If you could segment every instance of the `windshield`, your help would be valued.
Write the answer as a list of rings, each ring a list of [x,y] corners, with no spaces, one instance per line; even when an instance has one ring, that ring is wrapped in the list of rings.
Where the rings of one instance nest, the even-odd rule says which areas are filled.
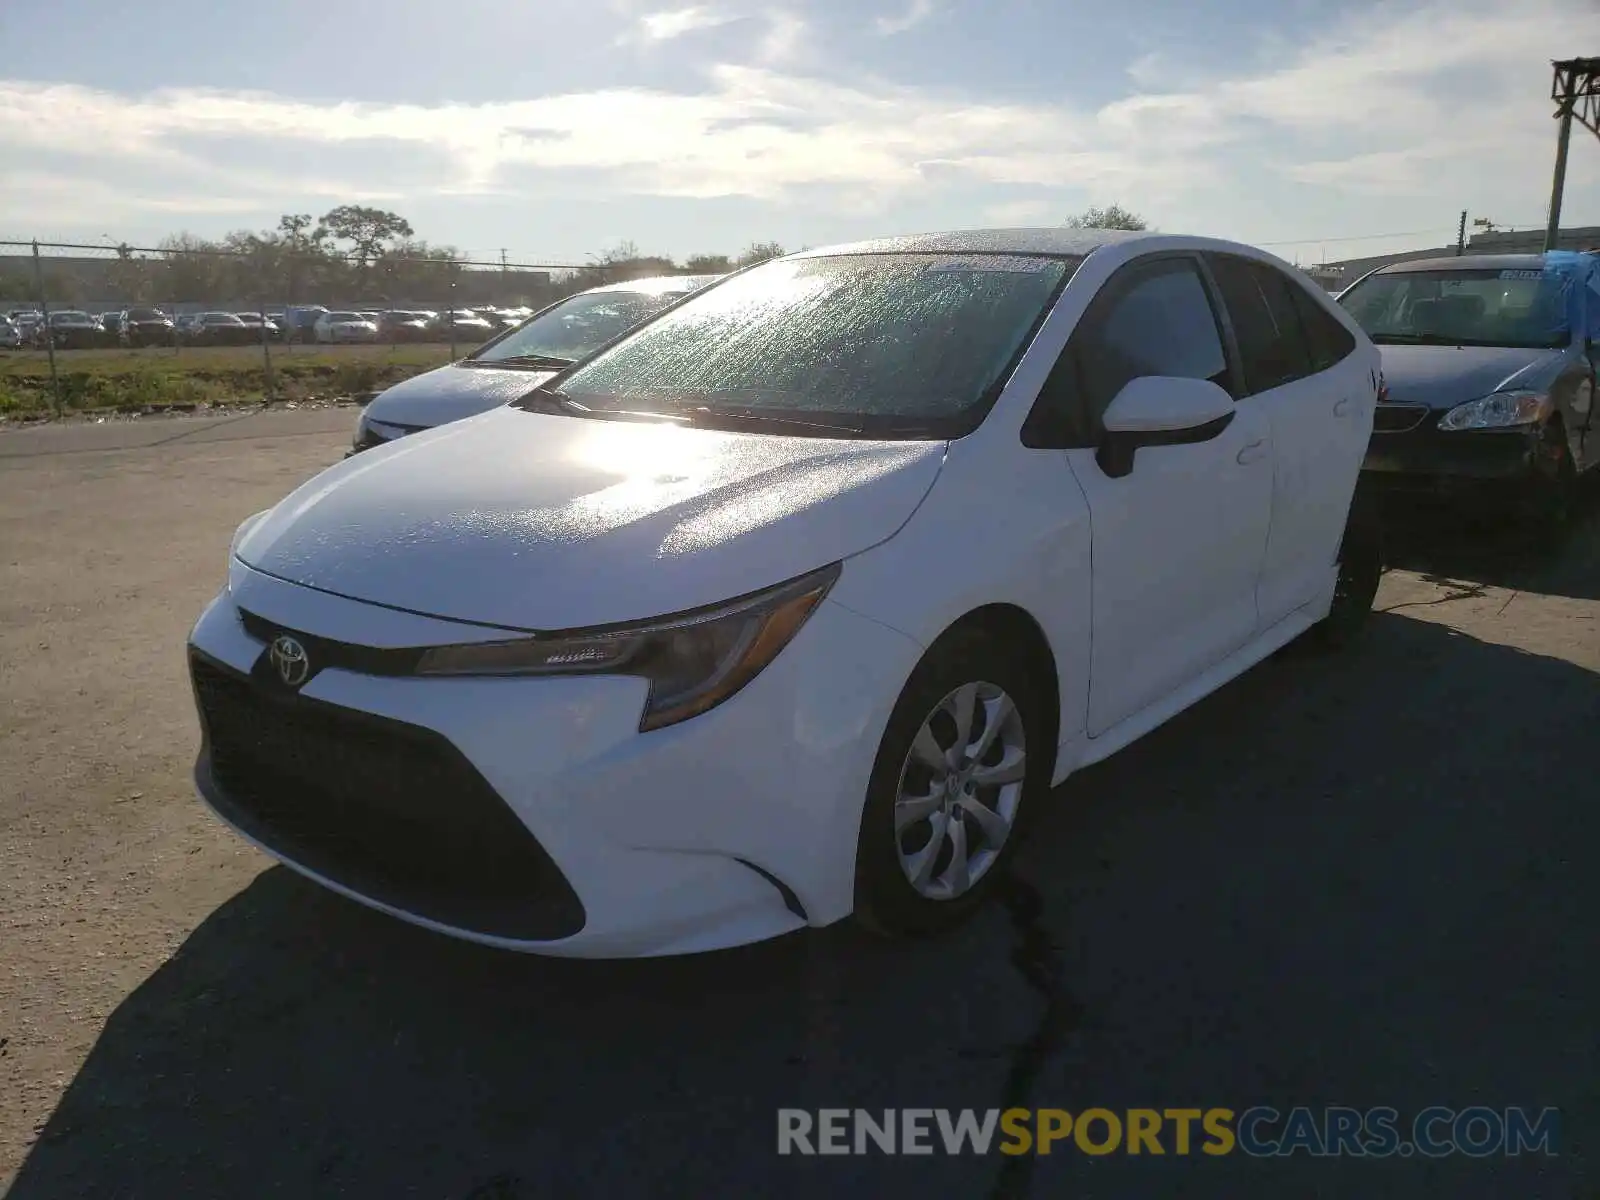
[[[130,309],[127,315],[129,320],[159,320],[164,319],[164,314],[161,310],[149,308]]]
[[[695,416],[808,421],[888,436],[956,436],[973,426],[1063,284],[1079,261],[1032,256],[911,253],[846,255],[773,261],[701,293],[559,381],[561,396],[591,409],[660,411]]]
[[[518,358],[558,359],[564,362],[576,361],[682,298],[683,292],[652,293],[620,291],[584,293],[572,296],[473,356],[474,361],[492,362]]]
[[[364,320],[361,315],[353,312],[332,312],[327,314],[326,319],[330,322],[358,323]]]
[[[90,323],[91,319],[86,312],[71,310],[64,310],[51,314],[51,323],[66,324],[75,324]]]
[[[1568,341],[1567,291],[1571,281],[1562,274],[1535,269],[1472,269],[1383,273],[1366,278],[1340,297],[1340,302],[1376,343],[1383,344],[1423,343],[1520,347],[1557,347]]]

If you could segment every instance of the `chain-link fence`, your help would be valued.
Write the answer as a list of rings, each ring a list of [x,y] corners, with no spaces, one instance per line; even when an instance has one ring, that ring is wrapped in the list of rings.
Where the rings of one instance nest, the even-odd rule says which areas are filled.
[[[238,248],[109,245],[0,241],[0,350],[5,352],[0,409],[31,388],[35,398],[47,387],[54,409],[154,396],[202,399],[241,387],[272,399],[295,393],[313,374],[353,392],[452,361],[563,296],[622,277],[615,266],[471,261],[392,248],[365,255],[333,253],[315,244],[299,249],[270,241]]]

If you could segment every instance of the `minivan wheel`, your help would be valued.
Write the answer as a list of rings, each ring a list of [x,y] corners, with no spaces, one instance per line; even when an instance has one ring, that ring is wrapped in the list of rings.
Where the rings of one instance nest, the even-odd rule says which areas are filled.
[[[1359,491],[1353,500],[1339,552],[1338,573],[1332,605],[1328,616],[1313,629],[1316,642],[1324,648],[1340,648],[1355,639],[1369,620],[1385,566],[1382,513],[1375,496]]]
[[[891,936],[931,934],[957,925],[992,894],[1004,874],[1016,844],[1019,823],[1048,784],[1054,749],[1050,732],[1038,723],[1045,707],[1035,700],[1035,686],[1019,655],[989,639],[958,634],[932,652],[914,672],[895,707],[879,749],[864,808],[857,851],[856,917],[867,928]]]

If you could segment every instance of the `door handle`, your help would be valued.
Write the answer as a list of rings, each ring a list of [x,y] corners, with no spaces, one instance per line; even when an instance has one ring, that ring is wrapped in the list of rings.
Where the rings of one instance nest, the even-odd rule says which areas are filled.
[[[1264,456],[1266,452],[1264,439],[1247,443],[1237,454],[1236,461],[1242,465],[1257,461]]]
[[[1350,403],[1349,397],[1345,397],[1338,400],[1333,407],[1333,411],[1336,416],[1342,417],[1348,414]]]

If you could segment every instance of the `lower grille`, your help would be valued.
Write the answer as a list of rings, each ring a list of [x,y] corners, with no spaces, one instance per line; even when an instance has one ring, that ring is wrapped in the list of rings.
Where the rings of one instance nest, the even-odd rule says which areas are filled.
[[[1422,423],[1431,411],[1426,405],[1382,403],[1375,407],[1373,432],[1393,433],[1412,430]]]
[[[579,932],[586,918],[577,896],[546,852],[477,771],[446,739],[431,731],[264,686],[192,651],[191,671],[205,735],[202,774],[209,768],[211,802],[243,831],[286,858],[376,901],[470,932],[515,939],[552,940]]]

